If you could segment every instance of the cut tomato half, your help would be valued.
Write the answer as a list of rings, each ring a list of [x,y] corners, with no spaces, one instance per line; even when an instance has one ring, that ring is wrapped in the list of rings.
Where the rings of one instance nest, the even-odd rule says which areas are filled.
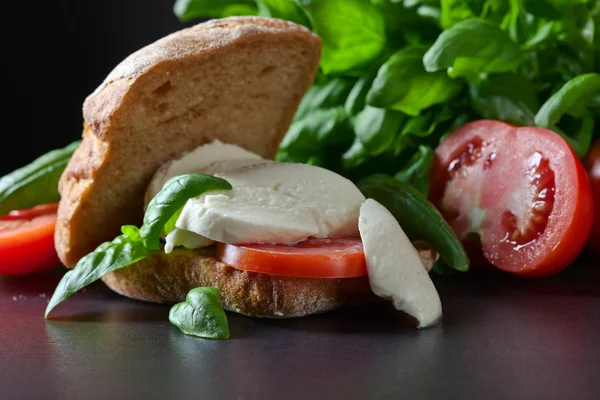
[[[47,270],[60,264],[54,245],[54,232],[56,221],[57,203],[38,206],[27,210],[17,210],[0,217],[0,275],[23,275]]]
[[[523,276],[538,277],[554,274],[569,265],[581,252],[591,228],[593,212],[591,188],[582,164],[565,140],[552,131],[534,127],[515,127],[499,121],[482,120],[467,124],[451,134],[436,150],[434,165],[431,175],[431,188],[430,197],[468,249],[477,241],[485,259],[497,268]]]
[[[251,244],[247,245],[217,244],[217,259],[238,269],[267,274],[296,277],[319,278],[349,278],[367,275],[367,271],[362,242],[359,237],[342,237],[344,238],[321,239],[311,238],[292,245]]]

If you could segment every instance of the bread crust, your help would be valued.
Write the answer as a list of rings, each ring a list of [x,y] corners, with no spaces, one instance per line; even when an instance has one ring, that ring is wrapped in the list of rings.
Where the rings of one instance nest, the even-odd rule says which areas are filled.
[[[317,70],[321,47],[321,40],[304,27],[286,21],[256,17],[232,17],[206,22],[174,33],[130,55],[112,71],[101,85],[86,99],[83,107],[84,123],[83,140],[63,173],[59,186],[61,196],[55,233],[56,248],[60,259],[68,267],[73,267],[79,259],[102,243],[118,235],[122,224],[138,225],[142,222],[144,192],[153,174],[160,165],[216,138],[222,141],[237,144],[266,158],[273,158],[301,99],[312,83]]]
[[[103,280],[113,291],[130,298],[151,302],[172,304],[185,300],[187,293],[195,287],[206,286],[217,287],[221,292],[225,309],[249,316],[268,318],[290,318],[325,312],[344,306],[373,301],[377,299],[372,292],[367,277],[332,279],[287,277],[245,271],[237,269],[215,259],[214,247],[196,250],[175,249],[170,255],[161,251],[133,265],[105,276]],[[416,246],[425,267],[430,269],[437,259],[437,255],[425,242],[418,242]]]

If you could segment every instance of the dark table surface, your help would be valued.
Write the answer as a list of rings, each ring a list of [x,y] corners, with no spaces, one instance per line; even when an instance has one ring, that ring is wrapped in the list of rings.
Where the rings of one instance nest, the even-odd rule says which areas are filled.
[[[57,308],[54,320],[45,322],[42,312],[62,273],[61,269],[28,278],[0,278],[0,399],[114,399],[118,398],[217,399],[379,399],[600,399],[600,264],[597,259],[583,259],[556,277],[539,281],[526,281],[500,274],[456,276],[436,280],[444,307],[443,324],[421,332],[405,325],[402,317],[387,304],[376,304],[293,320],[260,320],[229,314],[231,338],[225,342],[186,337],[168,323],[168,307],[138,302],[118,296],[99,283],[76,295]]]

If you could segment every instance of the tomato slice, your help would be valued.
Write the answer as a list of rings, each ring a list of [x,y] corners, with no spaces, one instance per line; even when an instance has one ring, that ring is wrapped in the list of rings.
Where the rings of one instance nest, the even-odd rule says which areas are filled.
[[[367,275],[366,263],[361,239],[357,237],[342,237],[344,238],[322,239],[311,238],[292,245],[251,244],[247,245],[217,244],[217,259],[238,269],[267,274],[297,277],[320,278],[349,278]]]
[[[580,254],[590,230],[593,212],[591,188],[583,166],[568,144],[557,134],[549,130],[533,127],[515,127],[499,121],[482,120],[469,123],[454,132],[436,148],[434,165],[430,179],[432,189],[430,197],[468,249],[473,247],[473,241],[477,241],[486,260],[497,268],[523,276],[534,277],[548,276],[565,268]]]
[[[47,270],[60,264],[54,245],[54,230],[56,222],[56,215],[58,204],[49,204],[39,206],[26,210],[16,210],[0,218],[0,275],[23,275]]]
[[[591,233],[588,239],[587,248],[593,254],[600,256],[600,139],[594,142],[587,155],[586,154],[585,164],[588,175],[591,182],[594,200],[594,205],[595,215]]]

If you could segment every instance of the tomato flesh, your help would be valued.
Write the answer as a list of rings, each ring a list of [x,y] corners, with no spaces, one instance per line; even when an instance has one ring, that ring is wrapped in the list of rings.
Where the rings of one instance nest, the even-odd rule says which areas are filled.
[[[54,231],[56,219],[57,204],[48,204],[25,210],[16,210],[0,218],[0,275],[23,275],[47,270],[60,264],[54,245]]]
[[[357,237],[345,237],[341,238],[321,239],[311,238],[292,245],[255,244],[241,245],[217,243],[217,259],[238,269],[267,274],[295,277],[316,278],[349,278],[367,275],[366,263],[361,239]]]
[[[594,142],[587,155],[586,154],[585,164],[589,179],[590,179],[594,198],[594,220],[592,228],[587,244],[587,249],[594,254],[600,256],[600,138]]]
[[[483,120],[469,123],[451,134],[436,150],[436,156],[431,177],[431,199],[451,225],[461,241],[472,241],[474,236],[479,238],[485,259],[497,268],[523,276],[538,277],[554,274],[569,265],[580,254],[591,227],[592,204],[591,189],[582,164],[567,143],[556,133],[542,128],[526,127],[517,128],[502,122]]]

